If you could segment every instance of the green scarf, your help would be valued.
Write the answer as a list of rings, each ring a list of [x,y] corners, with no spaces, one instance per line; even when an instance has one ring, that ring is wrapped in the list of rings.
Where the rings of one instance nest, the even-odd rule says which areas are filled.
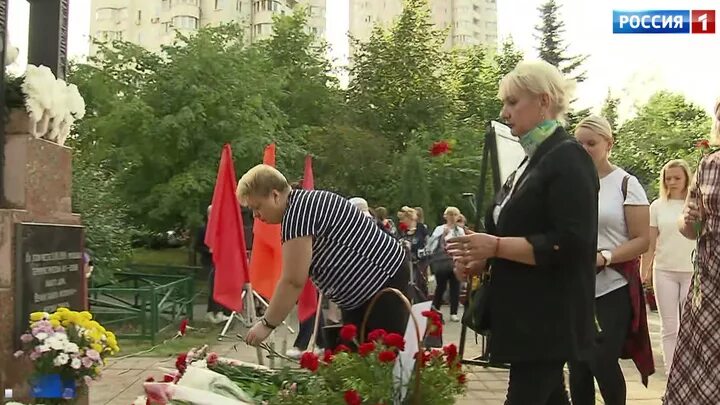
[[[531,158],[540,145],[549,137],[551,136],[560,125],[558,121],[554,120],[545,120],[523,136],[519,138],[519,142],[523,148],[528,157]]]

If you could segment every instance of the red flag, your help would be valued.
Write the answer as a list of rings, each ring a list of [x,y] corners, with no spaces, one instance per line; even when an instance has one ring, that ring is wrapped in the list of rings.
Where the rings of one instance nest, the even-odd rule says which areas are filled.
[[[240,207],[235,193],[236,187],[236,179],[230,145],[226,144],[223,148],[215,187],[212,201],[212,205],[206,229],[205,244],[211,249],[215,271],[213,300],[226,308],[238,312],[243,310],[242,293],[244,285],[249,278],[244,234]]]
[[[254,236],[252,253],[250,260],[250,280],[254,290],[264,297],[270,299],[280,278],[282,267],[281,230],[280,224],[267,224],[255,218],[253,229]],[[263,163],[268,165],[275,166],[275,144],[272,144],[265,148]]]
[[[298,316],[300,323],[315,315],[317,310],[318,302],[317,291],[314,285],[310,279],[308,279],[298,300]],[[314,187],[314,181],[312,169],[312,158],[308,155],[305,160],[305,166],[304,175],[302,183],[302,187],[307,190],[312,190]]]

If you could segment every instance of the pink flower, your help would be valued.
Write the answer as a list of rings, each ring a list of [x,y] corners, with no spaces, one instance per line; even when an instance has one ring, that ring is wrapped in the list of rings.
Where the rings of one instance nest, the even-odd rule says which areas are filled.
[[[24,351],[20,350],[19,350],[15,352],[14,355],[15,358],[19,358],[23,356],[24,355]]]
[[[87,368],[91,368],[94,363],[94,361],[90,358],[86,356],[84,358],[83,356],[81,360],[83,367]]]
[[[95,350],[91,349],[86,351],[86,356],[90,358],[91,360],[95,361],[99,361],[100,359],[100,354]]]
[[[33,335],[29,334],[26,333],[26,334],[21,335],[20,339],[23,343],[27,343],[32,342],[34,338]]]
[[[38,351],[33,351],[29,356],[32,361],[34,361],[41,357],[42,353]]]
[[[89,385],[93,380],[92,377],[85,375],[83,378],[85,385]]]
[[[206,360],[208,365],[208,366],[212,366],[216,365],[218,361],[218,357],[217,353],[209,353]]]

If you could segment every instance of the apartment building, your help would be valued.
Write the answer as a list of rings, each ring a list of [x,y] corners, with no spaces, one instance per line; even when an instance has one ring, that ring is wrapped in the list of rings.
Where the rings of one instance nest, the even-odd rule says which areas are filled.
[[[429,0],[432,21],[436,27],[447,31],[446,48],[467,47],[478,45],[487,45],[495,48],[497,44],[497,9],[496,0]],[[350,35],[359,40],[364,41],[369,39],[375,25],[388,26],[401,14],[403,0],[349,0],[350,20],[349,27]]]
[[[202,27],[235,21],[245,26],[245,40],[250,43],[267,38],[272,34],[272,19],[275,14],[291,13],[297,5],[306,5],[310,12],[308,23],[309,29],[320,38],[325,38],[326,26],[325,5],[327,0],[91,0],[91,8],[90,36],[102,40],[125,40],[144,47],[152,51],[159,51],[162,45],[172,43],[176,30],[183,33],[191,33]],[[94,55],[97,46],[91,45],[90,53]]]

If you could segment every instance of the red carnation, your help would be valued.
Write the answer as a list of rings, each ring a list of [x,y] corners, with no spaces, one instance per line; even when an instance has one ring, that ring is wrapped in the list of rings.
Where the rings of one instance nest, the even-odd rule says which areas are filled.
[[[358,349],[359,354],[364,357],[375,350],[375,343],[373,342],[368,342],[361,344]]]
[[[324,352],[323,358],[323,362],[327,364],[331,363],[332,362],[334,358],[333,351],[329,349],[326,349]]]
[[[177,369],[180,373],[184,373],[187,367],[187,353],[183,353],[178,356],[176,360],[176,364],[175,364]]]
[[[169,374],[165,374],[163,377],[163,382],[166,383],[171,383],[175,382],[176,378],[175,376]]]
[[[335,354],[345,352],[349,353],[351,350],[349,347],[343,344],[339,344],[336,348],[335,350]]]
[[[696,148],[703,149],[708,149],[710,146],[709,141],[706,139],[705,139],[698,141],[696,144]]]
[[[447,361],[449,365],[453,363],[454,363],[457,358],[458,352],[457,347],[453,344],[449,344],[442,349],[447,357]]]
[[[401,351],[405,349],[405,342],[404,337],[396,333],[389,333],[383,338],[383,342],[386,346],[390,347],[394,347]]]
[[[349,390],[344,393],[344,399],[346,404],[349,405],[361,405],[362,401],[360,396],[358,392],[354,390]]]
[[[209,353],[206,360],[208,366],[212,366],[216,365],[218,361],[218,357],[217,353]]]
[[[368,334],[368,340],[371,341],[377,342],[382,340],[383,338],[387,333],[384,329],[375,329]]]
[[[447,141],[443,140],[441,140],[433,143],[430,149],[430,154],[435,157],[448,153],[450,150],[450,146]]]
[[[179,326],[179,330],[178,331],[181,336],[184,336],[186,333],[188,326],[188,321],[187,319],[183,319],[180,324]]]
[[[340,331],[340,336],[343,340],[347,341],[351,341],[356,337],[357,333],[357,328],[356,326],[351,324],[347,324],[342,327]]]
[[[467,380],[466,375],[464,374],[459,374],[457,377],[458,382],[461,384],[465,384]]]
[[[397,355],[394,351],[386,350],[379,353],[378,356],[379,361],[385,363],[393,362],[396,359]]]
[[[409,228],[407,224],[403,222],[400,222],[398,226],[398,228],[401,232],[405,233],[407,232]]]
[[[317,370],[319,366],[319,357],[315,353],[311,352],[306,352],[302,354],[300,361],[300,366],[313,372]]]

